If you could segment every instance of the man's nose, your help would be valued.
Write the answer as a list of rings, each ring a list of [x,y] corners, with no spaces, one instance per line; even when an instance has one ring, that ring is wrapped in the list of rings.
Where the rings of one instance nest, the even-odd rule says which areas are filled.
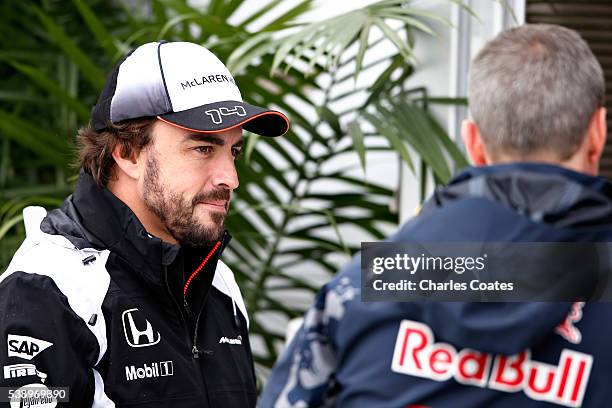
[[[231,190],[235,189],[239,186],[239,182],[236,168],[235,163],[233,156],[232,155],[231,159],[223,159],[218,161],[217,164],[213,170],[213,182],[215,186]]]

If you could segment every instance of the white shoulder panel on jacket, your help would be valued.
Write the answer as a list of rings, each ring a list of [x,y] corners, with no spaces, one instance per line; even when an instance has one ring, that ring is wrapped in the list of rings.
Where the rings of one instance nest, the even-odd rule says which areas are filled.
[[[226,264],[219,260],[217,266],[213,280],[213,286],[226,295],[232,298],[233,301],[238,307],[245,319],[248,327],[249,323],[249,319],[241,292],[239,287],[235,280],[234,275],[230,268]]]
[[[62,293],[66,297],[71,308],[85,322],[85,326],[93,333],[99,343],[99,355],[96,364],[101,360],[107,349],[106,326],[101,307],[110,283],[110,277],[105,267],[109,254],[108,250],[100,251],[93,249],[76,249],[68,239],[60,235],[51,235],[44,233],[39,227],[47,211],[41,207],[27,207],[23,211],[27,237],[15,254],[5,273],[0,276],[0,283],[16,271],[46,276],[52,279]],[[84,259],[91,256],[95,257],[91,262],[83,263]],[[90,320],[96,324],[87,324]],[[96,319],[91,318],[95,313]]]

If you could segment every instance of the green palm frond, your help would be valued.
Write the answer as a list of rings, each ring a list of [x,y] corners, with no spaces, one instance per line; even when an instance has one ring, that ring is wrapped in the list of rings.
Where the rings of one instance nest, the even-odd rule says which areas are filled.
[[[371,44],[373,28],[377,28],[382,34],[396,49],[406,64],[416,61],[413,49],[411,32],[415,30],[431,35],[437,35],[430,23],[438,21],[451,26],[451,22],[436,14],[411,6],[408,0],[383,0],[362,8],[314,23],[299,26],[299,30],[293,30],[288,36],[274,36],[265,30],[258,36],[250,39],[232,53],[230,60],[235,67],[242,68],[252,55],[260,55],[269,49],[276,49],[271,69],[273,73],[284,63],[286,73],[299,62],[304,62],[309,67],[308,74],[318,65],[329,71],[338,66],[342,57],[353,44],[358,44],[358,50],[356,54],[354,75],[356,79],[361,71],[365,55]],[[463,1],[457,0],[456,3],[473,14],[472,10]]]

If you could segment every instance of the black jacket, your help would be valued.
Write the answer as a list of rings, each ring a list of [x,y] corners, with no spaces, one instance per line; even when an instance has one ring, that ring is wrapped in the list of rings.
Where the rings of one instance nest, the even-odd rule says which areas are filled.
[[[197,250],[169,244],[149,235],[132,211],[109,191],[96,187],[90,176],[82,172],[76,190],[59,209],[48,214],[40,207],[28,207],[24,212],[27,236],[5,273],[0,276],[0,358],[0,386],[20,387],[29,384],[43,383],[48,387],[69,387],[69,402],[58,406],[83,407],[143,406],[150,407],[251,407],[255,405],[256,391],[253,361],[248,338],[248,319],[240,292],[231,270],[218,259],[231,237],[227,233],[215,247]]]

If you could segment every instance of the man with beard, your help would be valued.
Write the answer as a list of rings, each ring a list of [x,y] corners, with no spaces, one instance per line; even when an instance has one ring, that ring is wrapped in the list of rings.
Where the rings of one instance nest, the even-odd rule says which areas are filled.
[[[243,145],[242,128],[266,136],[282,136],[290,126],[284,114],[243,103],[240,92],[226,66],[204,47],[186,42],[160,42],[144,44],[125,57],[112,71],[93,111],[90,125],[78,132],[78,161],[82,169],[75,191],[60,208],[47,214],[42,207],[29,207],[23,211],[27,237],[0,280],[0,364],[3,368],[0,386],[16,390],[68,387],[69,396],[61,406],[84,407],[144,406],[149,407],[254,407],[256,399],[256,382],[248,335],[248,316],[232,271],[219,259],[231,237],[224,227],[232,191],[239,186],[235,163]]]

